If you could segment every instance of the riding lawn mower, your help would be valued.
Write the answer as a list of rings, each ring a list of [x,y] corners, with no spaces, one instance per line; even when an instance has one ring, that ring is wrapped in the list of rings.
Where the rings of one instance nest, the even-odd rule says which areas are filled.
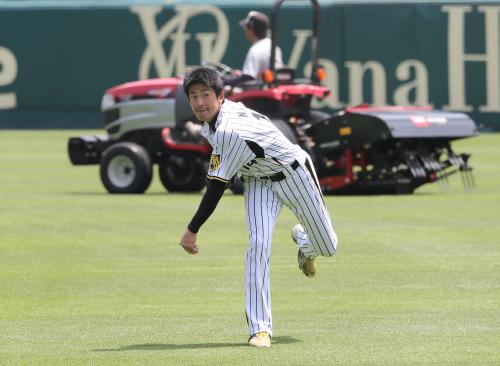
[[[325,72],[318,63],[319,6],[316,0],[311,0],[313,11],[313,29],[311,53],[311,75],[307,79],[295,77],[295,70],[287,68],[275,69],[275,57],[277,16],[283,0],[274,3],[271,20],[272,49],[269,69],[264,74],[262,80],[247,81],[226,90],[226,98],[238,102],[265,115],[294,143],[298,144],[312,156],[323,192],[337,194],[412,193],[423,184],[445,179],[450,175],[460,171],[466,188],[474,185],[472,170],[468,163],[470,154],[456,154],[451,147],[451,141],[476,135],[478,131],[476,124],[465,114],[415,107],[372,107],[364,105],[347,108],[333,114],[313,110],[310,105],[313,98],[323,99],[329,95],[330,90],[321,84]],[[105,92],[101,107],[107,135],[74,137],[68,140],[69,158],[74,165],[99,164],[102,182],[109,193],[144,193],[151,183],[153,164],[158,165],[160,179],[164,187],[171,192],[199,191],[204,187],[211,148],[197,131],[196,122],[182,87],[181,77],[152,79],[130,82],[110,88]],[[218,70],[224,78],[233,74],[233,70],[224,64],[207,63]],[[236,183],[231,188],[234,192],[241,193],[241,184]]]

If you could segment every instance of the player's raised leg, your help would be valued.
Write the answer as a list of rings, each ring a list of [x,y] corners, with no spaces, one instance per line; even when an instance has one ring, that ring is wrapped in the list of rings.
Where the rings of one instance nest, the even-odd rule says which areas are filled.
[[[296,173],[287,179],[280,182],[280,187],[279,194],[285,204],[294,212],[300,223],[300,225],[295,226],[292,231],[292,235],[299,248],[299,266],[304,273],[309,276],[313,276],[315,271],[315,265],[312,261],[318,256],[332,256],[335,254],[337,245],[337,237],[333,229],[330,217],[321,193],[314,170],[309,160],[306,160],[307,164],[302,164],[297,168]]]

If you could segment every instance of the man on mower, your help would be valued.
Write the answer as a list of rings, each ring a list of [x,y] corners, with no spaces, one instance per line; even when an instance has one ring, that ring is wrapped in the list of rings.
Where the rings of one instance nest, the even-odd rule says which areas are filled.
[[[263,72],[269,68],[269,64],[271,53],[271,39],[267,36],[269,23],[268,17],[263,13],[255,11],[250,11],[245,19],[238,22],[243,29],[247,40],[252,44],[248,51],[241,71],[238,70],[234,77],[224,80],[224,84],[233,86],[239,83],[250,80],[260,79]],[[275,67],[280,69],[283,65],[282,56],[282,52],[280,48],[276,46],[276,56]]]

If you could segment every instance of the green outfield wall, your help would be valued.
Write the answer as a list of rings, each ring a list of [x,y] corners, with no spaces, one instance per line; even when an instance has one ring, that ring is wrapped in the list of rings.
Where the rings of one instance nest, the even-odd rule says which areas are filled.
[[[191,65],[197,65],[204,60],[219,61],[240,68],[248,46],[238,23],[250,9],[271,13],[272,2],[214,2],[205,4],[169,1],[150,3],[137,3],[75,2],[78,6],[53,2],[45,6],[36,6],[34,2],[0,2],[0,128],[98,128],[102,126],[99,110],[102,93],[109,87],[132,80],[180,75]],[[500,2],[438,2],[370,3],[321,1],[320,61],[329,73],[326,84],[333,92],[324,102],[315,102],[315,107],[336,110],[361,103],[428,106],[470,114],[484,130],[500,130]],[[303,0],[289,6],[285,3],[281,14],[278,38],[284,53],[284,61],[304,75],[309,66],[311,12]]]

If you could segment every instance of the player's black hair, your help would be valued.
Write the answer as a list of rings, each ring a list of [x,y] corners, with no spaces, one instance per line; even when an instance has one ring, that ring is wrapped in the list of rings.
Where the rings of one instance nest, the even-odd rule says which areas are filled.
[[[222,80],[218,72],[212,68],[204,67],[198,67],[191,71],[185,78],[183,84],[183,88],[185,93],[189,98],[189,87],[195,84],[201,84],[213,89],[216,95],[220,97],[224,85]]]

